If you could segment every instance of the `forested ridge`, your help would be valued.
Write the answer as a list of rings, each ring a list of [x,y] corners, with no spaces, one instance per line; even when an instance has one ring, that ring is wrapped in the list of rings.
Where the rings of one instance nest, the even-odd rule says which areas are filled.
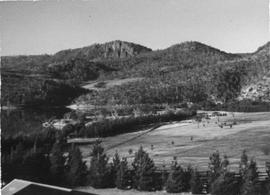
[[[201,43],[192,41],[174,45],[166,49],[153,51],[146,47],[131,43],[120,41],[114,41],[104,44],[95,44],[88,47],[66,50],[61,51],[53,55],[23,56],[15,56],[1,57],[2,69],[3,76],[8,71],[16,71],[25,75],[34,74],[43,74],[53,79],[60,80],[64,84],[71,87],[78,87],[87,81],[101,81],[139,77],[144,78],[138,81],[126,83],[105,90],[97,91],[91,91],[87,94],[79,97],[74,101],[79,104],[95,104],[99,105],[110,104],[129,104],[168,103],[191,102],[203,105],[207,104],[226,103],[238,100],[242,93],[243,88],[264,78],[269,77],[270,65],[269,42],[253,53],[245,54],[235,54],[227,53]],[[6,77],[3,83],[2,92],[6,88],[10,91],[16,91],[16,93],[6,93],[4,100],[8,100],[16,105],[20,102],[25,102],[24,98],[20,101],[15,100],[18,96],[26,97],[27,92],[16,89],[21,88],[12,77]],[[43,93],[43,89],[39,87],[31,86],[31,90]],[[27,87],[32,82],[25,82],[24,86]],[[261,99],[256,97],[252,100],[261,101]],[[268,95],[263,100],[267,100]]]

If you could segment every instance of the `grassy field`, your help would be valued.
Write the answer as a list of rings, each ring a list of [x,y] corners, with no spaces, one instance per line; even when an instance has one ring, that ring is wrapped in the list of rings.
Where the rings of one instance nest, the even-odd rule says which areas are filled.
[[[124,134],[112,137],[104,138],[102,143],[105,148],[107,154],[112,157],[117,149],[120,156],[125,157],[131,162],[137,149],[142,145],[154,160],[154,161],[159,168],[164,164],[168,169],[173,158],[173,155],[177,157],[178,162],[185,166],[189,164],[197,167],[202,170],[207,168],[209,160],[209,155],[218,149],[222,156],[225,154],[229,157],[230,163],[230,168],[233,170],[237,168],[241,153],[245,148],[249,157],[253,157],[257,161],[260,171],[264,171],[265,161],[270,159],[270,112],[266,112],[264,113],[234,113],[234,119],[238,123],[231,128],[227,126],[222,128],[219,127],[217,123],[218,118],[213,118],[208,121],[204,121],[198,125],[195,121],[186,121],[165,125],[158,128],[153,131],[143,131]],[[90,159],[89,154],[91,150],[91,146],[82,146],[81,150],[85,159],[88,163]],[[224,122],[234,120],[230,112],[227,116],[219,117],[219,120]],[[129,149],[132,149],[133,153],[128,153]]]
[[[172,195],[174,194],[181,195],[191,195],[191,193],[168,193],[164,191],[148,192],[139,191],[135,190],[120,190],[115,188],[105,189],[95,189],[91,187],[80,187],[75,190],[77,190],[85,192],[88,192],[96,194],[105,195],[170,195],[168,194]]]
[[[99,91],[100,90],[104,90],[112,87],[117,86],[130,82],[138,81],[144,79],[140,77],[136,77],[138,78],[134,78],[118,79],[112,80],[98,81],[92,82],[94,81],[86,82],[81,86],[84,88],[90,90],[95,90]],[[100,85],[102,87],[97,87]]]

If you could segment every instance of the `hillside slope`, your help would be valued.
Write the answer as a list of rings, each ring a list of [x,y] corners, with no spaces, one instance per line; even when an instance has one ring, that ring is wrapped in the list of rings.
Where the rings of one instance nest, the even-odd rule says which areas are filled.
[[[266,100],[268,96],[263,96],[267,93],[269,70],[269,43],[259,48],[256,52],[244,55],[227,53],[218,49],[212,47],[195,41],[182,43],[174,45],[166,49],[153,51],[146,47],[137,44],[121,41],[114,41],[103,44],[95,44],[87,47],[60,51],[53,55],[2,57],[2,70],[12,71],[17,70],[21,73],[26,74],[30,72],[41,73],[50,77],[55,78],[69,85],[73,85],[78,86],[85,82],[92,81],[102,82],[105,81],[110,81],[114,82],[118,79],[130,79],[135,81],[114,86],[104,90],[89,93],[78,98],[76,102],[80,104],[113,104],[158,103],[201,102],[227,102],[237,99],[245,99],[249,97],[248,93],[253,92],[248,85],[257,86],[264,86],[259,99]],[[15,92],[18,85],[8,85],[9,82],[15,82],[6,78],[7,86],[13,86]],[[143,78],[138,80],[131,78]]]

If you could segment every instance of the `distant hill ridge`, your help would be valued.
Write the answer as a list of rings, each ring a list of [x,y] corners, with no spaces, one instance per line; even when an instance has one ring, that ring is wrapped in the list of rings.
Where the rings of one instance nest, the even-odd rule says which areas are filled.
[[[165,49],[159,50],[152,50],[144,46],[134,43],[117,40],[101,44],[95,44],[85,47],[74,49],[63,50],[51,55],[9,56],[5,56],[1,57],[2,69],[2,75],[5,76],[5,84],[3,81],[3,89],[9,92],[4,101],[15,99],[18,95],[18,88],[22,89],[19,93],[23,103],[26,97],[31,97],[30,102],[36,97],[31,94],[38,93],[46,93],[46,87],[41,88],[40,92],[36,92],[41,86],[34,86],[37,90],[30,88],[30,82],[26,82],[25,86],[21,87],[11,75],[18,76],[16,73],[48,76],[51,78],[60,80],[66,84],[78,87],[85,82],[100,81],[134,78],[144,78],[133,83],[131,82],[122,86],[115,87],[108,90],[104,90],[95,96],[86,96],[82,98],[84,102],[90,103],[93,98],[101,99],[100,103],[103,104],[111,98],[119,100],[119,104],[124,102],[157,103],[173,103],[181,101],[201,102],[208,101],[212,96],[223,101],[228,101],[237,97],[250,98],[255,99],[259,98],[264,99],[269,97],[267,89],[269,85],[269,80],[270,48],[270,41],[252,53],[238,54],[229,53],[196,41],[189,41],[173,45]],[[11,103],[17,104],[17,100]],[[260,86],[257,91],[256,85]]]
[[[81,48],[65,50],[58,52],[52,57],[57,60],[58,60],[62,58],[70,59],[71,58],[77,57],[81,58],[85,58],[89,60],[106,58],[110,58],[114,59],[121,58],[132,57],[138,55],[138,54],[147,52],[152,51],[151,49],[141,45],[123,41],[117,40],[109,42],[102,44],[93,44],[93,45]]]

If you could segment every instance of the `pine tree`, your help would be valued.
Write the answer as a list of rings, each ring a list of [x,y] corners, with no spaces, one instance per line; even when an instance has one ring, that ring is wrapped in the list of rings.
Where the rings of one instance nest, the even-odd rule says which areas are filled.
[[[37,182],[41,182],[45,183],[49,182],[50,177],[50,173],[49,169],[50,167],[50,163],[48,157],[42,152],[38,152],[32,153],[34,152],[27,152],[29,153],[25,154],[24,159],[20,164],[18,167],[18,173],[17,178],[19,178],[33,181]]]
[[[226,195],[228,194],[233,195],[237,195],[240,193],[239,190],[239,180],[236,178],[234,173],[230,173],[227,168],[229,164],[229,161],[227,156],[225,154],[224,157],[221,163],[221,170],[218,177],[211,183],[211,193],[214,195]]]
[[[250,160],[246,169],[243,174],[242,183],[240,191],[241,191],[241,195],[250,195],[259,194],[260,188],[258,184],[258,174],[256,162],[254,160]]]
[[[229,195],[227,194],[234,195],[238,195],[240,194],[239,187],[239,183],[237,179],[235,178],[234,173],[232,173],[225,171],[211,184],[211,194],[216,195]]]
[[[67,166],[67,180],[69,185],[72,186],[77,186],[82,185],[85,183],[86,179],[86,175],[87,171],[86,167],[85,162],[82,161],[82,156],[80,150],[77,148],[73,148],[69,153],[68,161]]]
[[[141,146],[138,151],[139,152],[136,152],[134,160],[132,164],[134,171],[133,184],[135,189],[149,191],[153,190],[154,186],[154,173],[156,168],[155,167],[153,160],[149,157],[148,153],[145,152]]]
[[[55,143],[52,148],[50,156],[50,161],[51,167],[50,165],[50,170],[52,177],[53,183],[57,185],[60,185],[64,183],[64,173],[65,163],[65,159],[63,155],[62,149],[62,145],[58,142],[55,142]]]
[[[89,184],[96,188],[101,188],[108,187],[112,182],[111,183],[112,178],[110,178],[110,174],[111,172],[108,166],[108,158],[104,152],[104,148],[99,144],[101,143],[97,141],[94,145],[93,148],[91,155],[92,156],[89,173]]]
[[[247,167],[248,163],[248,157],[246,153],[246,150],[243,150],[241,157],[239,167],[241,175],[243,173],[244,173]]]
[[[166,191],[170,193],[175,193],[182,192],[184,191],[186,187],[185,186],[185,176],[184,171],[180,165],[175,161],[172,164],[170,173],[169,174],[166,185]]]
[[[203,184],[200,178],[199,171],[198,173],[197,169],[194,169],[192,172],[191,179],[190,183],[191,189],[192,194],[201,194],[203,189]]]
[[[120,162],[119,168],[117,172],[116,177],[115,183],[117,188],[120,189],[127,189],[128,185],[129,187],[130,182],[129,179],[130,181],[130,176],[128,168],[128,163],[126,158],[123,158]]]
[[[219,156],[219,151],[214,152],[209,158],[210,160],[209,166],[210,174],[209,180],[208,183],[209,181],[209,186],[218,178],[220,174],[222,169],[220,155]]]
[[[119,171],[121,161],[118,153],[116,152],[113,158],[113,160],[111,168],[111,172],[113,179],[113,181],[116,181],[117,173],[118,169]]]

